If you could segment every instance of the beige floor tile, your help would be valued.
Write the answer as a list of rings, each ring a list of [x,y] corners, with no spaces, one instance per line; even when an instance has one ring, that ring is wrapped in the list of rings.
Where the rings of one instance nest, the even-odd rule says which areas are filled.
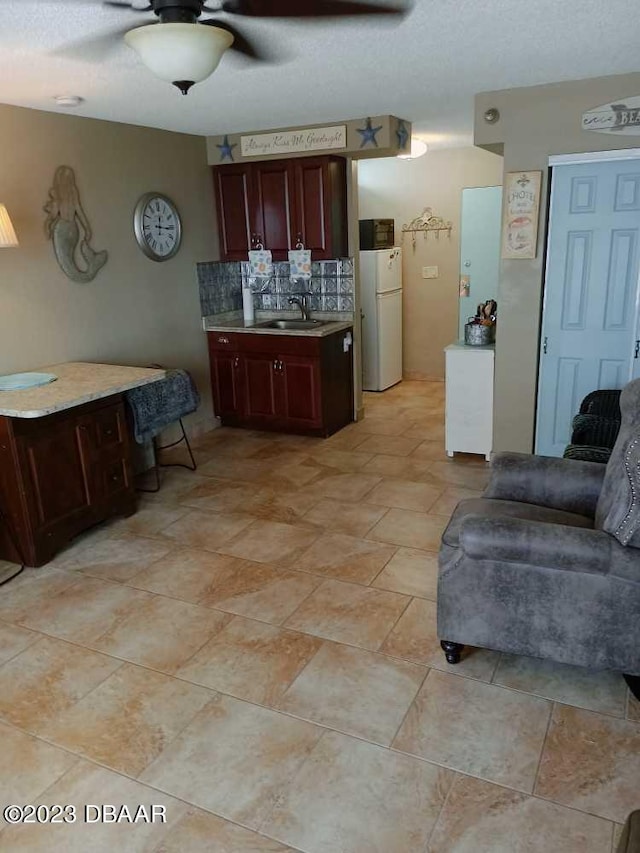
[[[236,616],[228,625],[188,661],[177,673],[179,677],[212,688],[239,698],[265,705],[274,705],[321,646],[321,641],[312,637]]]
[[[225,577],[234,570],[245,566],[245,562],[235,558],[200,550],[184,549],[173,551],[167,556],[137,575],[129,582],[131,586],[195,603],[219,584],[220,577]]]
[[[566,853],[608,853],[611,842],[611,824],[607,821],[569,809],[477,779],[458,776],[455,781],[429,842],[428,853],[515,853],[542,853],[546,851],[562,851]]]
[[[324,643],[320,650],[288,689],[278,706],[282,710],[312,721],[386,746],[390,744],[426,675],[426,669],[415,665],[394,660],[379,654],[332,643]]]
[[[140,777],[149,784],[253,829],[257,829],[271,811],[278,795],[286,783],[293,778],[316,744],[323,730],[313,725],[270,710],[218,694],[216,698],[200,713],[150,767]]]
[[[82,698],[107,678],[121,666],[121,662],[97,653],[49,638],[42,638],[0,668],[0,716],[14,724],[27,730],[38,732],[46,722],[52,719]]]
[[[540,765],[535,793],[547,799],[621,823],[625,820],[629,812],[640,807],[640,726],[635,722],[618,719],[562,705],[555,705]]]
[[[447,517],[451,516],[458,503],[463,500],[480,497],[482,492],[477,490],[448,486],[441,494],[438,499],[431,508],[431,513],[442,515]]]
[[[242,507],[242,511],[252,516],[263,519],[285,523],[294,524],[298,523],[307,511],[319,501],[317,496],[307,494],[305,489],[297,490],[284,490],[265,487],[257,490],[253,488],[253,494]]]
[[[491,680],[499,660],[499,653],[490,650],[467,647],[460,662],[455,665],[448,664],[441,648],[437,632],[437,607],[434,601],[415,598],[403,614],[381,649],[386,653],[458,675],[463,675],[487,682]]]
[[[393,748],[420,756],[448,767],[529,793],[532,791],[552,704],[545,700],[477,681],[431,670],[393,743]]]
[[[413,452],[420,444],[420,440],[414,438],[406,437],[406,432],[403,436],[373,435],[366,439],[358,448],[359,452],[365,454],[385,454],[395,456],[407,456]]]
[[[319,586],[320,580],[299,572],[290,572],[262,564],[246,561],[239,561],[237,566],[221,572],[199,600],[202,605],[271,623],[280,624]]]
[[[319,537],[314,544],[292,563],[291,568],[363,584],[368,584],[388,562],[396,550],[394,546],[385,545],[338,533],[328,533]]]
[[[178,468],[160,469],[160,490],[156,493],[139,493],[140,502],[179,504],[181,497],[194,489],[197,485],[206,482],[208,478],[201,476],[199,472],[193,472]],[[149,488],[156,487],[155,478],[152,472],[148,472],[135,483],[140,487]]]
[[[93,578],[76,575],[76,583],[37,607],[22,620],[25,625],[46,634],[80,644],[89,645],[128,615],[134,613],[151,598],[150,594],[143,591]]]
[[[349,503],[324,498],[303,516],[303,523],[313,525],[323,530],[330,530],[356,537],[363,537],[386,513],[388,509],[361,503]]]
[[[40,635],[20,627],[8,624],[0,623],[0,665],[8,661],[24,650],[33,643],[38,640]]]
[[[428,484],[402,480],[385,479],[366,496],[366,504],[378,504],[382,506],[391,507],[422,512],[428,512],[442,492],[440,488]]]
[[[422,441],[416,449],[411,453],[410,458],[415,459],[447,462],[448,458],[446,454],[444,436],[436,440],[428,440]]]
[[[474,490],[484,490],[489,480],[490,468],[488,463],[483,467],[472,465],[453,459],[443,462],[434,462],[430,464],[429,472],[435,478],[442,483],[455,485]]]
[[[436,487],[443,488],[442,483],[429,473],[430,466],[434,463],[430,460],[420,460],[410,457],[404,457],[381,454],[375,456],[363,469],[363,473],[393,479],[399,479],[407,481],[428,483]]]
[[[338,500],[355,502],[361,500],[373,487],[379,483],[381,478],[375,475],[360,473],[352,474],[336,474],[324,476],[316,482],[313,483],[305,490],[307,494],[316,496],[318,500],[325,498],[332,498]]]
[[[189,807],[185,804],[128,778],[84,761],[80,761],[47,791],[43,801],[48,804],[70,804],[75,806],[77,819],[74,824],[46,824],[18,825],[5,829],[0,838],[0,849],[19,853],[50,853],[57,850],[67,853],[112,853],[119,850],[128,853],[149,853],[160,849],[163,840],[182,819]],[[134,825],[128,822],[104,822],[98,819],[98,813],[94,807],[88,810],[90,822],[85,820],[85,808],[88,804],[110,804],[119,807],[126,805],[131,815],[135,815],[139,805],[146,805],[147,814],[151,815],[151,804],[165,808],[166,824],[160,821],[145,823],[140,820]]]
[[[253,521],[251,516],[241,514],[225,513],[203,512],[196,510],[189,510],[183,517],[163,530],[163,535],[172,539],[186,547],[214,551],[218,549],[248,527]]]
[[[191,507],[204,512],[209,511],[224,513],[244,512],[243,505],[249,501],[255,494],[255,487],[212,478],[203,478],[201,482],[190,490],[182,494],[179,501],[181,505]]]
[[[356,451],[361,443],[366,439],[368,434],[359,430],[359,424],[353,423],[338,432],[324,440],[323,445],[331,449],[347,451]]]
[[[401,417],[391,415],[387,416],[377,416],[366,414],[363,420],[354,425],[358,432],[358,435],[363,436],[363,440],[370,435],[399,436],[403,434],[407,429],[411,422]]]
[[[263,831],[308,853],[416,853],[424,850],[429,835],[455,775],[443,769],[337,733],[330,732],[325,735],[286,792],[279,799],[270,817],[263,825]]]
[[[209,640],[222,629],[231,617],[226,614],[186,602],[160,596],[153,596],[139,608],[125,616],[91,644],[98,651],[166,673],[172,674]]]
[[[248,560],[264,563],[274,563],[295,559],[300,553],[314,542],[318,535],[317,531],[305,527],[260,520],[254,522],[239,535],[217,548],[222,553]]]
[[[25,617],[45,604],[60,592],[77,584],[78,580],[76,576],[47,566],[39,569],[28,568],[3,587],[0,599],[0,618],[12,623],[22,622]]]
[[[140,507],[135,514],[127,518],[119,519],[110,525],[110,531],[117,533],[124,531],[143,536],[156,536],[162,534],[167,527],[185,515],[189,511],[182,507],[168,506],[161,504],[155,504]]]
[[[88,694],[42,727],[42,732],[48,740],[128,775],[135,776],[154,760],[199,711],[203,709],[215,694],[205,688],[125,663],[121,668]]]
[[[442,534],[448,523],[449,519],[443,516],[431,515],[424,513],[392,508],[368,534],[368,538],[410,548],[431,551],[438,551]]]
[[[312,464],[345,473],[360,471],[366,463],[372,459],[374,454],[371,452],[351,451],[338,449],[330,445],[328,446],[324,445],[310,452],[310,464]],[[365,442],[366,438],[361,443]]]
[[[413,596],[417,596],[430,599],[435,601],[437,595],[438,563],[437,554],[408,548],[400,548],[372,583],[372,586]]]
[[[267,464],[261,460],[242,459],[220,456],[215,456],[197,470],[201,475],[240,482],[259,482],[264,476],[267,469]]]
[[[404,437],[420,439],[424,441],[444,441],[444,419],[442,415],[434,414],[426,414],[413,421],[411,427],[404,432]]]
[[[251,831],[202,810],[191,808],[188,812],[167,835],[160,847],[156,848],[152,853],[297,853],[293,849],[267,837]]]
[[[628,719],[636,721],[640,721],[640,700],[636,699],[629,691],[628,700],[627,711],[627,715]]]
[[[378,650],[385,638],[408,604],[409,599],[399,594],[381,591],[338,581],[330,580],[323,583],[298,609],[286,622],[286,626],[319,636],[372,650]]]
[[[125,582],[142,570],[168,554],[174,548],[173,544],[133,535],[103,538],[87,544],[79,550],[73,550],[71,554],[58,556],[52,564],[57,568],[69,571],[78,571],[84,574],[112,581]]]
[[[4,805],[15,803],[20,804],[37,803],[37,797],[56,781],[78,761],[77,757],[3,723],[0,723],[0,741],[2,745],[0,752],[0,802]],[[2,837],[0,834],[0,849],[7,849],[2,847]],[[3,822],[0,818],[0,831],[3,827]]]
[[[625,716],[626,694],[627,690],[625,681],[620,673],[605,671],[596,671],[528,657],[507,655],[503,654],[493,679],[494,683],[540,696],[563,703],[599,712],[621,717]]]

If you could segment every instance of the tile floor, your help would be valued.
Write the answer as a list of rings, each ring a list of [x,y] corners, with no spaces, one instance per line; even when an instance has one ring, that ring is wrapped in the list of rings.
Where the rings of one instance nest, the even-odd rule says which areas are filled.
[[[487,467],[481,457],[447,459],[443,450],[443,384],[406,382],[381,395],[366,394],[366,419],[325,440],[221,429],[203,438],[197,448],[199,472],[167,471],[160,494],[142,498],[139,513],[88,532],[44,569],[26,571],[0,591],[0,789],[3,803],[164,805],[168,824],[0,825],[0,851],[154,851],[158,853],[528,853],[610,853],[626,813],[640,806],[640,704],[631,698],[621,677],[481,650],[472,651],[456,668],[446,665],[436,635],[437,552],[439,537],[457,500],[478,494],[487,480]]]

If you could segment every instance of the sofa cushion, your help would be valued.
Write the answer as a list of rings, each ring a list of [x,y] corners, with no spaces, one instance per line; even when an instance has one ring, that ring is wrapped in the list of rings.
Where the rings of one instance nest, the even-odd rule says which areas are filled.
[[[456,549],[459,545],[460,526],[465,517],[471,514],[492,517],[506,516],[516,518],[582,528],[593,528],[593,519],[578,514],[521,502],[483,498],[474,498],[461,501],[457,506],[441,539],[445,545]]]
[[[600,521],[601,529],[615,537],[623,545],[630,545],[634,547],[640,547],[640,438],[635,437],[624,448],[620,477],[618,481],[613,483],[607,475],[604,482],[600,501],[604,502],[608,500],[609,510],[604,518]]]

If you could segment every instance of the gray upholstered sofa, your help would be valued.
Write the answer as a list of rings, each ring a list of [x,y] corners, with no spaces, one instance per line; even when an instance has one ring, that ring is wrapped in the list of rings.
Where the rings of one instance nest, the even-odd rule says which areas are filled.
[[[449,663],[457,663],[466,644],[590,667],[616,670],[632,675],[640,675],[640,379],[628,384],[621,395],[622,426],[608,465],[512,453],[494,454],[490,482],[482,497],[459,503],[442,538],[439,562],[438,605],[438,634]]]

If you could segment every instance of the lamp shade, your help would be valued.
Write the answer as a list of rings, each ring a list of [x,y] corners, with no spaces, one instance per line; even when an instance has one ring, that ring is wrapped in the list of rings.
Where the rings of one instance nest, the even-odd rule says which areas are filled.
[[[412,137],[411,144],[411,149],[410,153],[396,155],[401,159],[414,159],[427,153],[428,148],[427,144],[422,140],[416,137]]]
[[[148,24],[125,33],[125,42],[137,53],[144,64],[159,78],[172,83],[185,82],[193,84],[202,81],[211,75],[218,65],[223,54],[233,43],[233,36],[225,30],[214,26],[185,23]]]
[[[7,210],[4,204],[0,204],[0,247],[18,247],[18,242],[17,237]]]

